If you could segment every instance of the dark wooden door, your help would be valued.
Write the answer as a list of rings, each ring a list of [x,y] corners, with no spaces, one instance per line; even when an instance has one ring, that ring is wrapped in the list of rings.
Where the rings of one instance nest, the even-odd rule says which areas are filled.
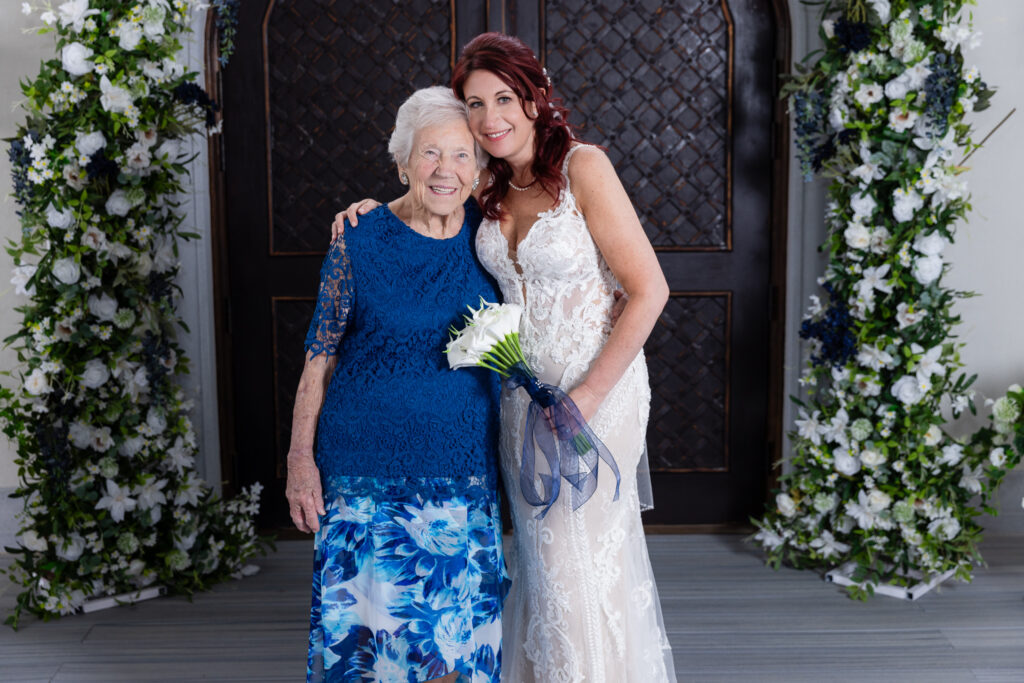
[[[448,82],[457,47],[482,30],[504,30],[521,36],[546,64],[558,94],[568,102],[584,139],[606,146],[659,253],[673,293],[647,348],[654,399],[648,440],[658,508],[645,519],[665,523],[717,523],[741,521],[762,506],[767,462],[769,244],[772,232],[771,155],[775,52],[771,0],[681,0],[672,4],[639,0],[502,2],[408,0],[402,3],[317,0],[255,0],[241,4],[236,53],[223,76],[227,327],[219,346],[230,349],[231,385],[224,394],[234,425],[225,438],[225,471],[236,486],[258,479],[267,486],[262,523],[268,527],[288,525],[283,490],[293,396],[303,362],[302,340],[313,309],[319,264],[327,246],[327,229],[334,211],[361,196],[388,198],[401,193],[385,148],[397,105],[415,88]]]

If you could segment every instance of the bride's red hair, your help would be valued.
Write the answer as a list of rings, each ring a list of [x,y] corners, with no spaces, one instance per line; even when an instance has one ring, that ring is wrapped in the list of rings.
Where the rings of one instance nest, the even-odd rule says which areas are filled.
[[[556,200],[565,183],[561,170],[563,161],[575,138],[568,122],[568,109],[554,96],[551,83],[533,52],[519,38],[495,32],[478,35],[465,46],[453,70],[452,89],[460,100],[465,101],[464,85],[471,72],[478,70],[486,70],[496,75],[516,93],[525,107],[527,101],[534,102],[537,108],[537,116],[534,122],[535,136],[535,152],[531,170],[533,175],[544,190]],[[488,165],[493,181],[481,194],[481,206],[486,217],[495,219],[500,216],[499,203],[507,195],[512,174],[511,166],[502,159],[491,157]]]

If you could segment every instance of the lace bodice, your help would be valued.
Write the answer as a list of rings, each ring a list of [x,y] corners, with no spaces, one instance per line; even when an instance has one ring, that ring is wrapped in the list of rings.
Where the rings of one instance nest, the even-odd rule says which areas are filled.
[[[537,509],[528,504],[517,486],[529,399],[525,391],[504,387],[501,400],[501,465],[515,531],[511,556],[513,584],[503,617],[503,680],[522,683],[665,683],[675,680],[670,648],[664,630],[641,524],[636,472],[644,447],[651,395],[642,350],[588,422],[614,456],[623,475],[620,499],[614,500],[615,480],[603,465],[599,467],[598,491],[584,505],[573,511],[569,495],[562,495],[542,520],[535,517]],[[495,220],[483,220],[475,241],[480,261],[498,281],[506,301],[524,306],[520,335],[524,355],[540,379],[569,391],[585,376],[611,333],[610,316],[618,283],[594,241],[572,193],[567,173],[570,158],[582,145],[570,150],[562,169],[567,181],[554,208],[541,214],[513,253]]]
[[[507,302],[523,306],[524,314],[521,332],[525,354],[532,368],[543,375],[547,359],[565,368],[564,383],[571,384],[580,377],[600,351],[610,332],[610,319],[617,282],[591,235],[584,218],[578,209],[568,179],[567,169],[571,156],[585,146],[581,145],[569,150],[563,165],[566,184],[554,208],[541,214],[514,251],[502,234],[497,220],[486,219],[481,223],[476,242],[477,253],[482,263],[499,282]],[[544,358],[537,353],[531,354],[531,350],[544,349]]]

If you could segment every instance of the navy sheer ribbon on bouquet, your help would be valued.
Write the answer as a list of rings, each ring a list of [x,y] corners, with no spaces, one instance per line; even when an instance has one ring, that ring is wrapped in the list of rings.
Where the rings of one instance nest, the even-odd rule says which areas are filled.
[[[616,479],[614,500],[618,500],[621,477],[618,467],[611,453],[586,422],[570,397],[558,387],[539,381],[527,365],[518,361],[508,369],[509,375],[506,381],[512,389],[522,387],[529,394],[531,401],[527,415],[520,472],[520,487],[525,499],[530,505],[543,508],[536,517],[543,518],[559,496],[562,478],[571,486],[571,504],[574,511],[590,498],[597,488],[599,460],[603,460],[611,469]],[[535,441],[546,461],[550,474],[540,473],[541,491],[537,492]]]

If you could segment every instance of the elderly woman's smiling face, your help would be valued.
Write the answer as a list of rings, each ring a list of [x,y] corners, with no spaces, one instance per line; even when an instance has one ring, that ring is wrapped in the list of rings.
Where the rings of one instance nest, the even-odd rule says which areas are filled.
[[[465,121],[452,121],[425,127],[416,132],[407,168],[402,170],[407,172],[410,185],[409,196],[420,210],[425,210],[436,216],[447,216],[456,211],[469,198],[474,180],[478,175],[473,138]]]

